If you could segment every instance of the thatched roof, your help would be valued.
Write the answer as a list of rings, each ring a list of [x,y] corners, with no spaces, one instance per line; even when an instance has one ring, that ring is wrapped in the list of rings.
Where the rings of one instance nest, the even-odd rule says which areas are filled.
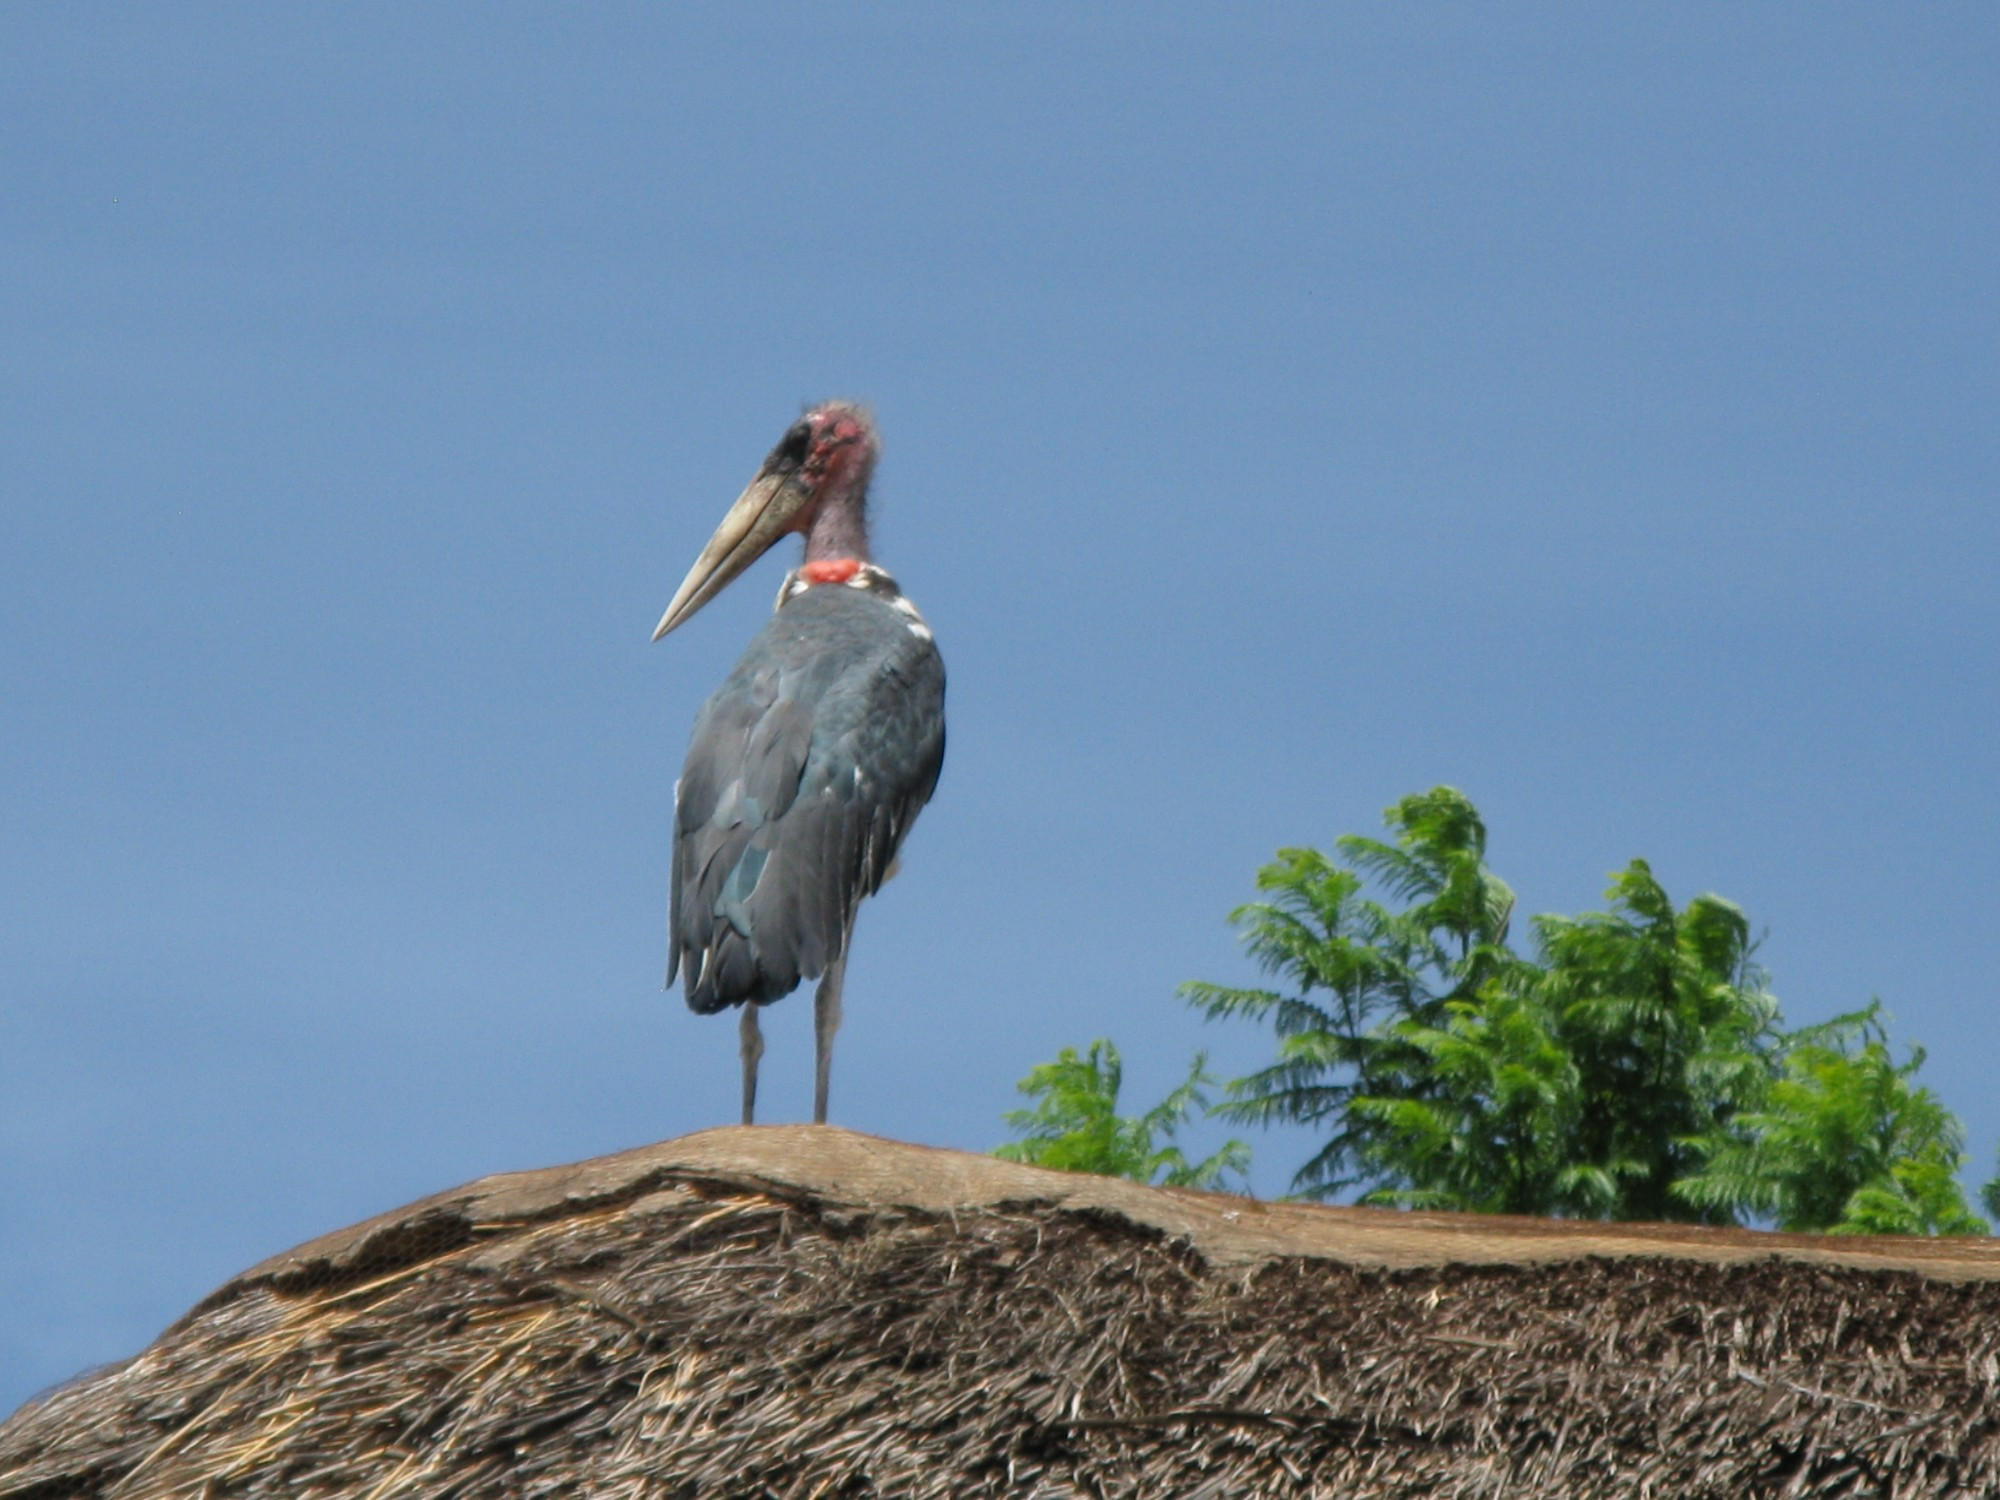
[[[48,1395],[0,1426],[0,1497],[273,1496],[1659,1495],[1672,1496],[1994,1494],[2000,1482],[2000,1249],[1991,1241],[1852,1240],[1278,1205],[1059,1174],[811,1126],[720,1130],[567,1168],[489,1178],[316,1241],[258,1266],[216,1291],[134,1360]]]

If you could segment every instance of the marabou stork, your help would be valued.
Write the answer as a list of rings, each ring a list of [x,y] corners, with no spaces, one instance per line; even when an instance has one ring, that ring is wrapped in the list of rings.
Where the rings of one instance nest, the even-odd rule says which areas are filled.
[[[815,1122],[826,1121],[832,1042],[841,1018],[841,988],[857,905],[891,874],[899,845],[935,787],[944,752],[944,668],[929,628],[889,574],[870,561],[865,499],[880,445],[868,413],[846,402],[829,402],[809,411],[784,434],[704,548],[655,630],[656,641],[685,621],[789,531],[805,536],[802,564],[784,577],[773,617],[698,715],[676,795],[667,984],[680,970],[689,1007],[702,1015],[741,1005],[742,1119],[752,1123],[762,1040],[757,1009],[817,977]]]

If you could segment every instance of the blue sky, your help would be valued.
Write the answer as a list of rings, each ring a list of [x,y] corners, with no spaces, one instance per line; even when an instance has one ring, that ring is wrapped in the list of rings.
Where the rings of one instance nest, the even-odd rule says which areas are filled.
[[[1976,1182],[2000,1139],[1990,933],[2000,900],[1999,617],[2000,15],[1990,7],[485,7],[13,6],[0,19],[0,630],[0,1285],[0,1409],[87,1364],[127,1354],[232,1271],[308,1236],[483,1172],[564,1162],[731,1120],[735,1033],[661,993],[671,789],[694,711],[760,622],[783,565],[775,558],[660,647],[649,630],[714,521],[803,402],[839,394],[871,401],[885,434],[876,548],[934,623],[950,669],[950,757],[895,883],[862,913],[833,1085],[836,1122],[917,1141],[987,1149],[1029,1065],[1102,1034],[1124,1048],[1135,1102],[1151,1102],[1205,1044],[1226,1072],[1265,1055],[1260,1035],[1202,1027],[1173,997],[1180,980],[1251,976],[1222,918],[1275,847],[1369,830],[1398,795],[1448,781],[1476,799],[1524,911],[1585,909],[1629,857],[1647,856],[1677,899],[1716,890],[1748,908],[1788,1015],[1803,1022],[1881,997],[1970,1131]],[[810,1109],[810,1006],[795,998],[766,1017],[768,1118]],[[1258,1184],[1277,1191],[1304,1146],[1260,1137]]]

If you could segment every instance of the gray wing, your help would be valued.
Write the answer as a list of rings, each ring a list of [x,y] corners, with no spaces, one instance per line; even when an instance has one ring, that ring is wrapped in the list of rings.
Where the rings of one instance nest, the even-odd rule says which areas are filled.
[[[781,998],[840,956],[857,901],[879,888],[906,833],[934,789],[944,754],[944,665],[926,633],[913,632],[909,618],[875,595],[841,585],[808,589],[781,608],[698,716],[677,794],[668,981],[680,970],[690,1008],[705,1014],[747,1001]]]

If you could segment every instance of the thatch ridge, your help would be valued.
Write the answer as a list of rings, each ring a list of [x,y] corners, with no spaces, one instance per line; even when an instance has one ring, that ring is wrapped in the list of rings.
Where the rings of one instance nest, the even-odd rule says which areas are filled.
[[[1015,1205],[1104,1214],[1187,1243],[1214,1266],[1245,1266],[1295,1256],[1396,1268],[1449,1264],[1521,1264],[1592,1257],[1664,1256],[1722,1263],[1776,1257],[1857,1269],[1908,1270],[1945,1281],[2000,1279],[2000,1241],[1975,1238],[1837,1237],[1744,1230],[1387,1210],[1272,1202],[1194,1190],[1145,1187],[1118,1179],[1055,1171],[824,1126],[729,1126],[566,1166],[489,1176],[309,1242],[250,1269],[204,1300],[197,1312],[252,1286],[334,1279],[385,1270],[482,1235],[628,1203],[670,1182],[699,1182],[845,1206],[898,1207],[936,1213]]]
[[[0,1500],[157,1495],[1170,1495],[1768,1495],[1985,1494],[2000,1490],[2000,1425],[1986,1415],[2000,1378],[2000,1247],[1989,1241],[1840,1240],[1675,1227],[1557,1223],[1275,1204],[1063,1174],[817,1127],[726,1128],[563,1168],[490,1177],[308,1243],[233,1278],[132,1361],[67,1387],[0,1424]]]

